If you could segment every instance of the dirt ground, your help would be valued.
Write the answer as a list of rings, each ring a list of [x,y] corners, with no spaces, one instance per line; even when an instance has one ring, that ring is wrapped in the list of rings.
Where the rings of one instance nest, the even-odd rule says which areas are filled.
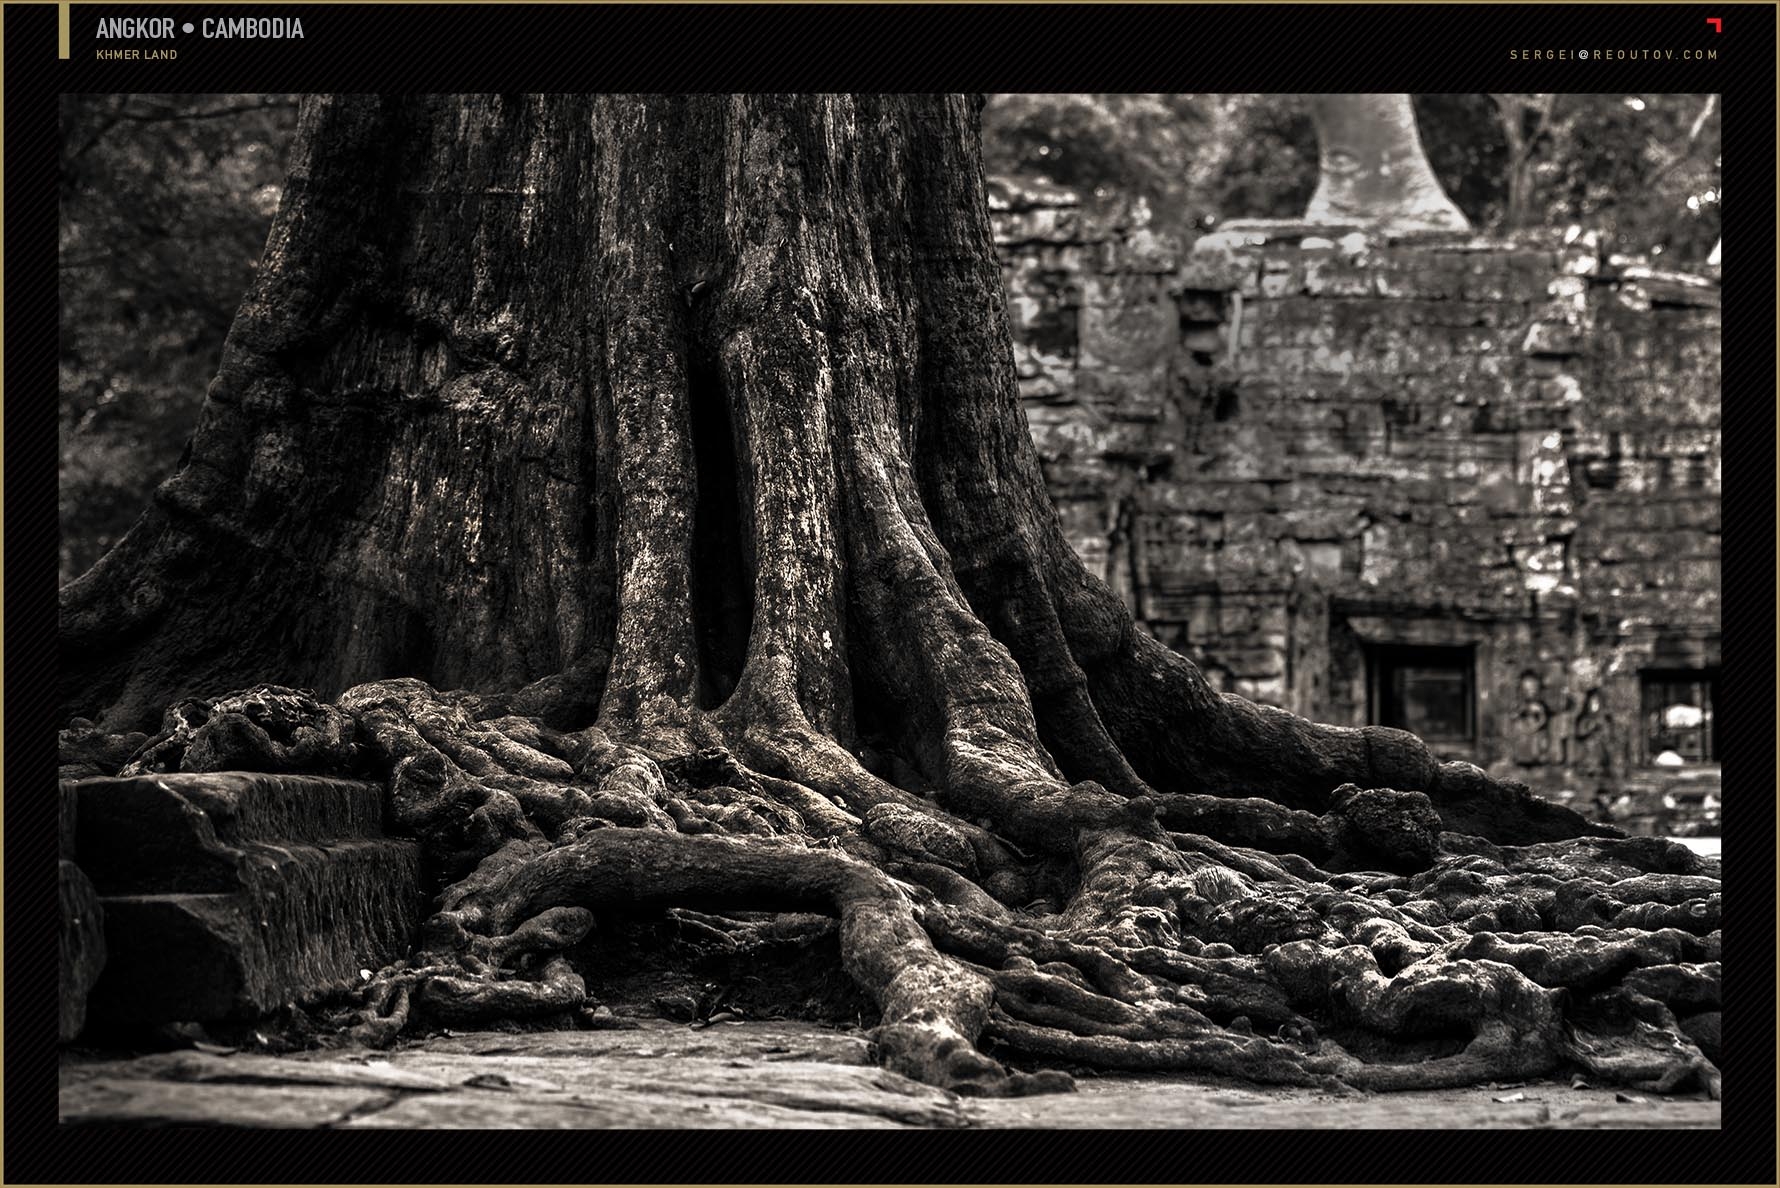
[[[703,1027],[649,1020],[634,1029],[518,1034],[487,1032],[435,1036],[386,1051],[338,1050],[269,1057],[217,1048],[128,1057],[79,1049],[63,1053],[59,1113],[64,1124],[213,1125],[258,1127],[619,1128],[739,1127],[1152,1128],[1718,1128],[1721,1106],[1697,1094],[1668,1098],[1549,1081],[1390,1095],[1339,1095],[1307,1090],[1259,1088],[1186,1077],[1132,1076],[1079,1077],[1077,1093],[1008,1100],[969,1099],[908,1080],[871,1064],[868,1040],[860,1032],[778,1021],[723,1022]]]

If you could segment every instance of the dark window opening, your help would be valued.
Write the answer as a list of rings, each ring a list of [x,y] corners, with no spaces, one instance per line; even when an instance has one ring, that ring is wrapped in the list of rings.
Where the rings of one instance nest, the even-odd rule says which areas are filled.
[[[1680,766],[1717,762],[1714,714],[1717,679],[1717,670],[1648,670],[1641,675],[1643,731],[1646,761],[1661,766]]]
[[[1073,288],[1067,272],[1044,272],[1038,276],[1038,308],[1028,321],[1024,331],[1024,339],[1038,353],[1072,360],[1079,352],[1080,331],[1079,320],[1080,294]]]
[[[1422,646],[1388,646],[1369,649],[1370,673],[1369,717],[1374,723],[1407,730],[1431,745],[1468,748],[1476,742],[1475,650],[1469,645],[1444,647]]]

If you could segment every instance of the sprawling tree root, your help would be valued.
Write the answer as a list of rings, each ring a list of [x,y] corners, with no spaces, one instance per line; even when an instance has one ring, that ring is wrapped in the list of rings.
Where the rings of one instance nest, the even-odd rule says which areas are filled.
[[[330,1000],[338,1022],[375,1046],[411,1029],[525,1019],[573,1022],[588,996],[581,974],[601,959],[594,914],[688,909],[690,926],[734,944],[697,911],[821,912],[838,917],[844,967],[882,1011],[875,1037],[887,1067],[967,1093],[1012,1094],[1068,1088],[1055,1065],[1218,1074],[1266,1083],[1375,1090],[1443,1087],[1579,1070],[1598,1082],[1719,1093],[1719,1074],[1686,1025],[1721,1009],[1718,865],[1664,839],[1587,837],[1515,847],[1448,831],[1424,794],[1340,787],[1321,816],[1262,802],[1183,795],[1138,797],[1105,813],[1102,790],[1081,794],[1086,820],[1065,850],[1028,849],[998,833],[994,812],[975,823],[869,774],[848,752],[797,729],[765,746],[757,728],[740,746],[774,759],[779,776],[744,767],[709,714],[681,714],[653,731],[678,745],[672,755],[615,741],[597,727],[568,734],[506,712],[506,700],[440,693],[413,679],[358,686],[329,707],[296,690],[263,689],[169,710],[167,728],[140,748],[134,771],[271,765],[293,749],[331,771],[363,761],[388,778],[395,825],[419,837],[445,889],[413,955]],[[1012,1072],[985,1051],[1053,1070]],[[1033,806],[1010,795],[1011,813],[1029,824]]]

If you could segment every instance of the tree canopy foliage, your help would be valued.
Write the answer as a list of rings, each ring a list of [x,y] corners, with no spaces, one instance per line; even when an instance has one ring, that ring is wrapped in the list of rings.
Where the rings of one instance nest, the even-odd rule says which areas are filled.
[[[170,472],[191,429],[234,312],[254,273],[283,182],[284,151],[295,125],[295,99],[284,95],[195,94],[191,95],[61,95],[59,276],[62,311],[59,380],[61,450],[62,582],[87,569],[135,520],[151,487]]]
[[[1422,142],[1439,181],[1476,228],[1486,234],[1576,223],[1601,231],[1613,251],[1647,253],[1695,266],[1704,262],[1719,234],[1720,109],[1715,96],[1687,94],[1434,94],[1413,96]],[[1160,223],[1190,234],[1232,217],[1290,218],[1301,214],[1317,182],[1317,140],[1308,112],[1298,96],[1261,94],[997,95],[985,113],[985,149],[989,171],[1035,175],[1100,196],[1140,195],[1148,199]]]

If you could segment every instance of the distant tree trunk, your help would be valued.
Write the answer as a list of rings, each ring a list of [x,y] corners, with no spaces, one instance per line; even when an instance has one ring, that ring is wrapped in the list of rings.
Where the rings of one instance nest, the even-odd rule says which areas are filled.
[[[1442,189],[1422,149],[1408,94],[1334,94],[1309,97],[1319,144],[1319,181],[1304,218],[1312,222],[1374,226],[1393,231],[1468,231],[1469,222]]]
[[[1684,875],[1666,873],[1585,905],[1503,843],[1554,842],[1578,888],[1623,870],[1685,866],[1685,850],[1628,840],[1465,764],[1443,764],[1403,731],[1325,727],[1212,690],[1194,665],[1149,638],[1072,553],[1050,503],[1020,405],[979,157],[978,102],[959,96],[472,96],[306,100],[285,199],[182,467],[126,542],[63,593],[64,703],[124,729],[181,697],[131,768],[277,766],[374,773],[388,781],[392,813],[452,885],[411,963],[384,971],[343,1005],[363,1038],[384,1041],[416,1019],[455,1024],[573,1008],[584,990],[565,953],[590,934],[593,910],[814,908],[838,915],[845,968],[879,1003],[878,1045],[893,1068],[977,1093],[1063,1087],[1060,1074],[1010,1074],[975,1048],[980,1037],[1041,1060],[1393,1088],[1520,1076],[1571,1059],[1625,1080],[1692,1073],[1698,1050],[1573,1032],[1559,983],[1617,995],[1635,966],[1710,957],[1698,931],[1578,942],[1580,924],[1686,921]],[[1365,1063],[1315,1032],[1335,1020],[1414,1063]],[[217,697],[265,681],[315,686],[335,707],[286,691]]]
[[[1543,134],[1558,96],[1554,93],[1521,94],[1513,93],[1490,94],[1505,138],[1507,153],[1507,195],[1502,221],[1502,229],[1511,231],[1521,227],[1528,217],[1531,203],[1532,167],[1534,152]],[[1525,123],[1529,115],[1533,117],[1533,127],[1529,133]]]

